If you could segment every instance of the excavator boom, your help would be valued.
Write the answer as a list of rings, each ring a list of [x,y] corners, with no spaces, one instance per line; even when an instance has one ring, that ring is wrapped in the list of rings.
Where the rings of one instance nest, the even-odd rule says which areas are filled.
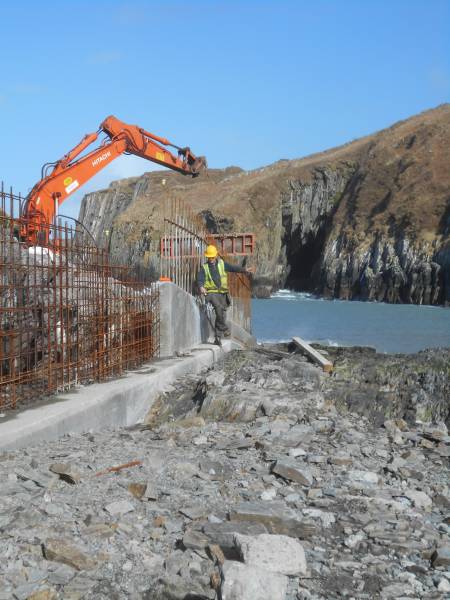
[[[53,168],[48,176],[43,173],[42,179],[33,188],[27,198],[22,215],[21,237],[31,245],[47,245],[51,226],[58,208],[70,195],[116,158],[125,153],[136,155],[186,175],[197,176],[207,165],[205,157],[196,157],[189,149],[176,146],[164,138],[155,135],[135,125],[129,125],[110,115],[103,122],[97,132],[86,135],[78,145],[57,162],[52,164]],[[108,137],[100,146],[81,156],[88,147],[97,140],[100,132],[104,132]],[[176,155],[168,150],[167,146],[176,149]]]

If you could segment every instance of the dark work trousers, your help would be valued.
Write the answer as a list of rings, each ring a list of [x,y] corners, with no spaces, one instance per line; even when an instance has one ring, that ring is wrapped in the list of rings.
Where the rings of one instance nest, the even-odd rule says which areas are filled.
[[[221,337],[219,335],[229,330],[226,322],[226,317],[227,303],[225,294],[217,293],[208,293],[206,297],[206,301],[212,304],[215,312],[216,317],[215,322],[215,333],[217,337]]]

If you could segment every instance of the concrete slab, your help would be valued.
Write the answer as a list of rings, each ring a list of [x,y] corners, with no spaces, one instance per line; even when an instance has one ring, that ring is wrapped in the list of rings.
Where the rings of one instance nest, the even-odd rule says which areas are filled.
[[[155,361],[112,381],[77,388],[73,391],[53,397],[49,402],[0,418],[0,450],[10,450],[33,445],[43,441],[53,440],[68,433],[79,433],[98,430],[109,427],[116,427],[132,425],[142,420],[158,396],[165,391],[170,384],[183,375],[197,373],[209,367],[225,353],[242,346],[238,343],[227,339],[221,348],[211,344],[201,344],[190,351],[188,356],[164,359]]]

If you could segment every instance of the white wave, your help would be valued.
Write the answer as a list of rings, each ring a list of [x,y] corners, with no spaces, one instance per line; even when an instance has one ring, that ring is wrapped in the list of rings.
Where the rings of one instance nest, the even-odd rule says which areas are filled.
[[[304,292],[296,292],[292,290],[286,289],[280,289],[271,296],[271,298],[281,299],[286,300],[322,300],[319,298],[310,293]]]
[[[274,293],[271,297],[274,298],[296,297],[296,293],[291,290],[285,289],[281,289]]]
[[[291,339],[287,338],[288,339],[274,338],[258,338],[257,341],[259,343],[269,343],[273,344],[284,343],[288,343],[292,341]]]
[[[319,343],[329,346],[334,347],[338,347],[341,345],[343,345],[333,340],[327,339],[325,340],[320,340]]]

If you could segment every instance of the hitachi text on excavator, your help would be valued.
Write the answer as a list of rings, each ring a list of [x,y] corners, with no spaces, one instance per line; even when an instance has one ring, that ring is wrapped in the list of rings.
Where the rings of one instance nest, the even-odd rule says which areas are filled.
[[[109,116],[102,123],[97,132],[87,134],[74,148],[58,161],[45,164],[42,169],[40,181],[35,184],[25,202],[21,217],[21,239],[30,245],[48,245],[52,225],[58,208],[73,192],[79,188],[121,154],[133,154],[141,157],[186,175],[197,176],[208,166],[204,156],[196,157],[188,147],[180,147],[135,125],[126,124],[113,116]],[[86,154],[80,156],[90,145],[96,141],[102,132],[107,136],[99,146]],[[175,148],[177,154],[172,153],[167,147]]]

